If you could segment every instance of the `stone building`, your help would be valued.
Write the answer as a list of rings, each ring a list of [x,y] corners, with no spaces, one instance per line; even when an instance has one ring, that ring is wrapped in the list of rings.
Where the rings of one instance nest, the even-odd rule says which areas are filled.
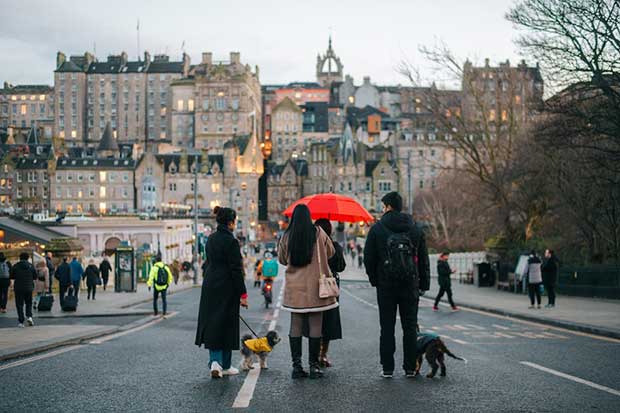
[[[286,97],[276,105],[272,110],[271,122],[272,158],[278,162],[282,163],[290,158],[293,153],[301,153],[304,149],[304,140],[302,136],[303,122],[305,114],[298,105],[293,102],[290,98]]]
[[[44,138],[51,139],[53,133],[54,119],[54,90],[51,86],[45,85],[15,85],[5,82],[3,87],[0,91],[0,130],[7,132],[9,128],[28,130],[35,128],[42,130]]]
[[[108,122],[95,153],[90,154],[84,149],[59,157],[56,162],[55,173],[51,183],[51,208],[55,211],[64,211],[70,213],[107,214],[126,213],[135,212],[135,196],[134,173],[136,165],[136,160],[122,151],[113,135],[111,126]]]
[[[55,89],[57,93],[55,105],[55,129],[59,137],[65,139],[69,146],[90,146],[95,147],[107,124],[111,124],[112,130],[119,142],[142,143],[146,140],[155,141],[168,139],[169,86],[172,81],[187,74],[190,66],[189,57],[184,54],[182,61],[171,62],[167,55],[156,55],[152,61],[149,53],[145,52],[143,60],[129,61],[126,53],[108,56],[107,61],[99,61],[90,53],[70,57],[68,61],[63,53],[58,52],[54,79]]]
[[[275,223],[283,219],[282,212],[295,201],[305,196],[304,189],[304,181],[308,176],[308,162],[304,159],[292,159],[282,163],[270,162],[267,169],[269,190],[268,219],[271,223]]]
[[[258,67],[253,72],[249,65],[242,64],[240,53],[231,51],[229,61],[214,61],[212,53],[206,52],[202,54],[202,61],[190,70],[187,77],[171,82],[172,103],[171,119],[172,143],[177,146],[187,146],[189,142],[197,149],[205,148],[222,154],[224,144],[236,136],[250,135],[262,130],[261,90]]]

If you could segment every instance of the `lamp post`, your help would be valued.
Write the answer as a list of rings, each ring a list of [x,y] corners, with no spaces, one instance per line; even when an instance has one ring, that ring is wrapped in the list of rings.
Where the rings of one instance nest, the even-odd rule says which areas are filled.
[[[194,271],[193,282],[195,286],[198,282],[198,217],[198,182],[199,160],[198,154],[195,154],[194,163],[194,189],[193,193],[194,197],[194,231],[193,239],[194,237],[193,250],[193,257],[192,262]]]

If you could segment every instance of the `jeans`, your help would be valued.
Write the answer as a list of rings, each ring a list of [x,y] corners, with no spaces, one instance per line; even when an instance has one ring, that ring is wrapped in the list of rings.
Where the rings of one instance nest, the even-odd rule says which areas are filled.
[[[89,298],[90,299],[92,295],[92,299],[95,299],[96,291],[96,285],[91,285],[93,286],[87,286],[88,292],[87,298]]]
[[[80,281],[75,281],[77,282],[72,282],[73,288],[73,296],[78,297],[79,292],[80,288]],[[79,301],[79,298],[78,299]]]
[[[31,319],[32,315],[32,291],[27,292],[15,291],[15,299],[18,316],[19,323],[23,324],[25,320],[24,313],[24,304],[26,308],[26,317]]]
[[[209,363],[209,367],[210,369],[213,362],[217,362],[225,370],[231,368],[232,358],[232,350],[217,350],[209,349],[209,354],[210,358]]]
[[[531,305],[533,306],[535,302],[534,299],[535,298],[538,305],[542,304],[541,303],[541,296],[540,287],[541,283],[528,283],[528,292],[530,300]]]
[[[394,372],[394,354],[396,349],[395,336],[395,328],[397,309],[401,319],[401,325],[403,332],[403,367],[406,372],[413,372],[416,367],[416,354],[417,318],[419,298],[416,291],[411,287],[377,287],[377,298],[379,310],[381,332],[380,339],[380,357],[381,363],[385,372]]]
[[[551,305],[555,305],[555,300],[556,296],[555,289],[555,285],[549,284],[545,284],[544,286],[548,296],[548,304]]]
[[[445,293],[447,293],[448,299],[449,302],[452,307],[456,307],[453,301],[452,294],[451,286],[445,287],[441,287],[440,285],[440,288],[435,300],[434,306],[437,307],[439,302]]]
[[[158,297],[161,294],[163,306],[163,314],[166,315],[167,311],[167,299],[166,301],[167,290],[158,291],[155,287],[153,288],[154,292],[154,297],[153,304],[154,314],[157,315],[158,313],[158,307],[157,303]]]
[[[0,279],[0,309],[6,309],[6,307],[8,299],[8,293],[10,282],[11,281],[7,278],[4,278]]]

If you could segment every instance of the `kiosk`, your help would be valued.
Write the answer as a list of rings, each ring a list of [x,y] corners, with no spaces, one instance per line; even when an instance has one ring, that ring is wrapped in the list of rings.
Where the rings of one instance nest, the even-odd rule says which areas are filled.
[[[115,251],[115,292],[137,292],[137,286],[134,249],[130,246],[118,246]]]

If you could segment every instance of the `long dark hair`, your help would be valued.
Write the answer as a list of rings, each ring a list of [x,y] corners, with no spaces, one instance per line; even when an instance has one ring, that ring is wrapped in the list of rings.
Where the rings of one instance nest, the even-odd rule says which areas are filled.
[[[311,263],[316,240],[316,229],[311,221],[310,211],[306,205],[297,205],[293,212],[289,226],[286,232],[290,265],[297,267],[302,267]]]

